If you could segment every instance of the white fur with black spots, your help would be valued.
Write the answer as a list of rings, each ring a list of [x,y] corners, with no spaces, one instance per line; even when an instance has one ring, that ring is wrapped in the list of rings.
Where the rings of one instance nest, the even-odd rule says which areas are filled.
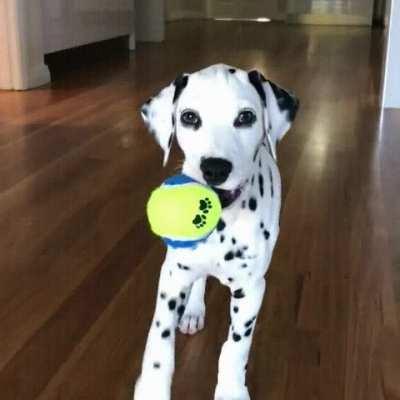
[[[251,400],[246,384],[246,367],[258,313],[262,304],[266,286],[265,279],[279,231],[279,220],[281,204],[281,181],[276,159],[276,146],[290,127],[298,108],[298,101],[294,96],[267,80],[257,71],[248,72],[222,64],[218,64],[192,74],[183,74],[143,106],[142,113],[144,120],[164,151],[164,162],[167,162],[172,140],[176,138],[185,156],[182,172],[196,180],[214,187],[219,195],[224,206],[221,221],[209,238],[192,249],[168,247],[165,260],[161,270],[156,307],[144,354],[141,373],[135,388],[134,400],[170,400],[170,391],[174,368],[175,331],[178,326],[182,333],[193,334],[204,328],[205,310],[204,295],[207,275],[215,277],[231,291],[231,325],[220,355],[215,400]]]

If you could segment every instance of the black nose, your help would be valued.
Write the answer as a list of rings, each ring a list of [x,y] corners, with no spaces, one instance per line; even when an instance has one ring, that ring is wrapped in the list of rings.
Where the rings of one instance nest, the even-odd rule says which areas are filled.
[[[206,158],[201,161],[200,168],[203,174],[205,181],[210,185],[215,186],[221,184],[226,181],[228,177],[232,170],[232,164],[230,161],[220,158]]]

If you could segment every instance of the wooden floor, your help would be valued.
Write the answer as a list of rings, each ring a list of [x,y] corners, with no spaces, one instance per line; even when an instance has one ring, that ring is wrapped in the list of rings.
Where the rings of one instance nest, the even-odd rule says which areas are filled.
[[[89,66],[57,78],[53,86],[22,93],[0,92],[0,400],[128,400],[138,369],[152,312],[157,277],[164,250],[162,245],[148,230],[143,208],[150,190],[175,169],[179,154],[166,170],[161,170],[161,153],[138,118],[138,105],[182,71],[190,71],[220,61],[244,68],[258,68],[271,79],[296,92],[302,104],[297,121],[279,149],[285,201],[282,214],[281,233],[271,267],[269,287],[256,333],[247,377],[253,400],[400,400],[400,199],[400,113],[388,112],[381,124],[378,106],[383,34],[366,28],[311,27],[229,22],[189,22],[169,24],[165,44],[140,44],[134,54],[115,56],[99,65]],[[210,400],[216,380],[218,354],[228,326],[228,292],[214,281],[209,284],[206,330],[192,338],[178,337],[177,370],[173,391],[175,400]]]

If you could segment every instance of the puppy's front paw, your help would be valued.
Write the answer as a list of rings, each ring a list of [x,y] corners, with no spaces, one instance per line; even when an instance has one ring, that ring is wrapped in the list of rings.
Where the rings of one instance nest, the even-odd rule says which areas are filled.
[[[234,385],[229,387],[228,386],[224,387],[220,385],[218,385],[215,392],[214,400],[251,400],[250,397],[248,390],[246,386],[238,387]]]
[[[170,400],[170,391],[169,386],[156,381],[151,381],[143,379],[139,377],[135,385],[134,395],[133,400]]]
[[[185,314],[182,318],[179,324],[179,329],[181,333],[186,334],[193,335],[204,328],[204,313],[194,314]]]
[[[179,323],[179,329],[181,333],[193,335],[204,328],[205,320],[205,307],[204,303],[192,304],[190,302],[187,306],[184,314],[182,318]]]

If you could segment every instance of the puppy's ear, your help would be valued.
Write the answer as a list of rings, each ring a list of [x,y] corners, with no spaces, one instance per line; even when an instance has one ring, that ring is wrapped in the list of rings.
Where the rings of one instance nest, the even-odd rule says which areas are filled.
[[[176,104],[180,95],[186,86],[188,82],[189,75],[184,74],[177,77],[170,85],[165,88],[157,95],[149,99],[141,108],[141,115],[150,132],[154,135],[157,141],[164,152],[164,156],[163,165],[165,166],[168,160],[176,128],[175,125],[175,118]]]
[[[248,75],[251,83],[260,95],[264,108],[264,119],[267,136],[274,156],[276,159],[276,146],[290,128],[299,108],[299,100],[292,94],[270,81],[265,79],[263,75],[257,71],[250,71]]]

